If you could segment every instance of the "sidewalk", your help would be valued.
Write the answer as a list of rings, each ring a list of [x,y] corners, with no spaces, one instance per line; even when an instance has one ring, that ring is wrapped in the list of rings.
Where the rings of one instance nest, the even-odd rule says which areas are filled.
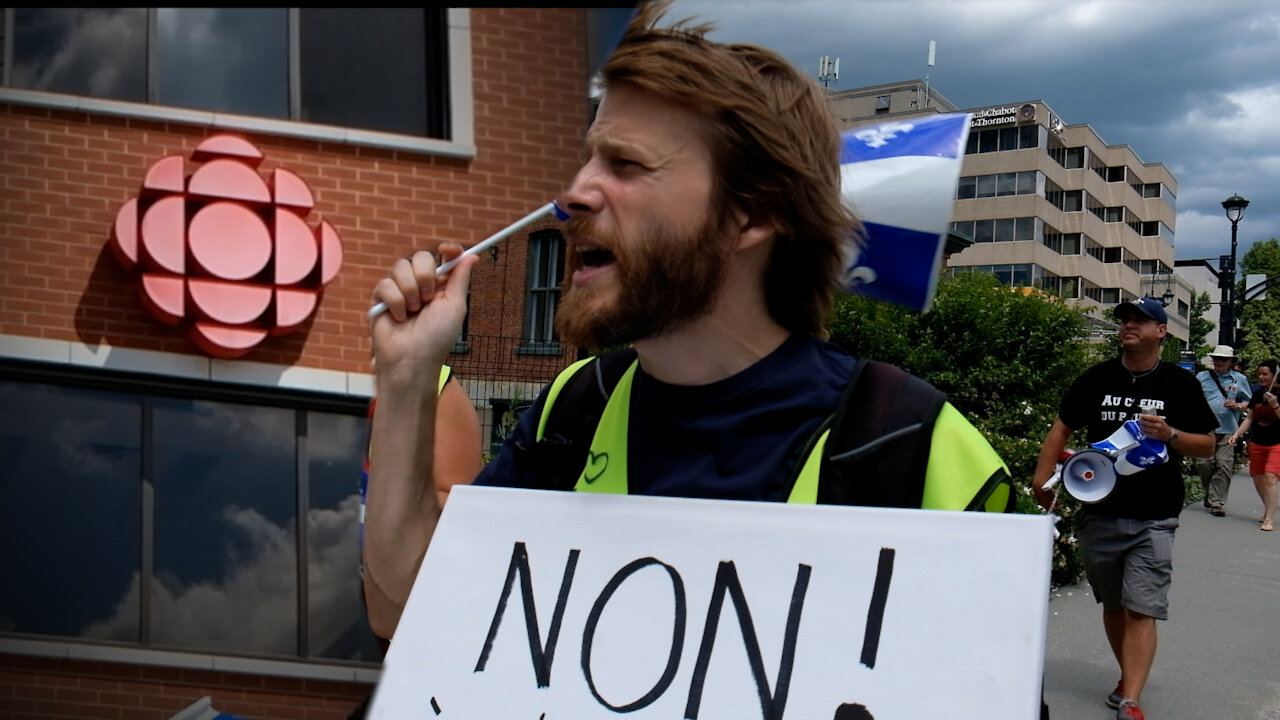
[[[1155,661],[1141,704],[1149,720],[1280,720],[1280,532],[1258,531],[1261,502],[1248,475],[1236,475],[1231,484],[1226,517],[1212,517],[1198,501],[1184,509],[1175,542],[1169,620],[1158,623],[1158,646]],[[1120,675],[1103,630],[1100,610],[1086,581],[1056,590],[1051,597],[1045,667],[1045,694],[1052,720],[1107,720],[1116,714],[1103,703]]]

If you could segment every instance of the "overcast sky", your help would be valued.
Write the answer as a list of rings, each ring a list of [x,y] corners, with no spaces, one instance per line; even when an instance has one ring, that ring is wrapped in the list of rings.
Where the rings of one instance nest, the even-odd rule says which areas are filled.
[[[840,78],[829,86],[836,90],[928,77],[931,88],[962,109],[1041,100],[1067,124],[1088,123],[1108,145],[1129,145],[1144,163],[1163,162],[1178,180],[1175,258],[1215,258],[1230,251],[1230,227],[1220,203],[1237,192],[1251,202],[1238,229],[1240,256],[1253,242],[1280,236],[1280,0],[754,0],[747,2],[676,0],[668,20],[694,15],[717,24],[714,40],[760,44],[774,49],[814,76],[820,55],[840,57]],[[928,44],[936,41],[935,66],[927,68]]]

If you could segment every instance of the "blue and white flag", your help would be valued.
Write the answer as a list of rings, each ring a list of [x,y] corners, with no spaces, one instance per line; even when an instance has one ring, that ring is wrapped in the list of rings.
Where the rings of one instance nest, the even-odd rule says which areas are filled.
[[[1145,437],[1138,422],[1134,420],[1129,420],[1124,423],[1105,439],[1091,444],[1091,447],[1113,455],[1131,448],[1137,445],[1139,441]]]
[[[1137,420],[1128,420],[1107,438],[1092,444],[1092,448],[1105,452],[1113,457],[1116,471],[1118,475],[1129,475],[1165,462],[1169,459],[1166,443],[1144,435]]]
[[[843,198],[863,223],[866,232],[862,250],[851,252],[843,282],[846,290],[923,312],[931,306],[956,196],[956,189],[972,116],[968,112],[902,119],[845,130],[841,156]]]

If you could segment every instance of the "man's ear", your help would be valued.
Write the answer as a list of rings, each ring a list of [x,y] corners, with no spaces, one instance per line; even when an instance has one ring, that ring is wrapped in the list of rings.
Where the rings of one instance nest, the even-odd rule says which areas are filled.
[[[772,221],[752,216],[742,211],[733,211],[732,216],[732,221],[738,234],[737,250],[744,250],[773,239],[776,235],[777,231]]]

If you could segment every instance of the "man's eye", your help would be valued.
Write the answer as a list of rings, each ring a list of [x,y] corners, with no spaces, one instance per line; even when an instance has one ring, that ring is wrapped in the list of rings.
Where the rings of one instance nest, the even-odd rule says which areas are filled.
[[[619,157],[612,159],[611,163],[615,168],[624,169],[637,169],[644,168],[642,164],[636,161],[626,158]]]

